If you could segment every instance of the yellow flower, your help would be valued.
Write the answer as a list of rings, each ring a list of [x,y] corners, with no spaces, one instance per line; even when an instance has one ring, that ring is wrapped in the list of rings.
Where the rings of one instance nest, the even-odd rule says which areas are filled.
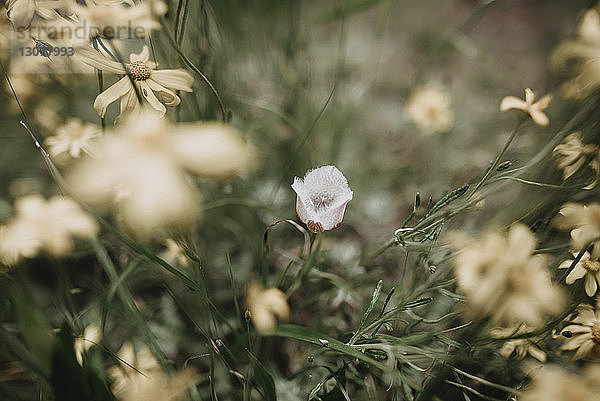
[[[560,210],[558,216],[554,218],[553,225],[560,230],[570,230],[571,242],[571,247],[576,250],[581,250],[591,244],[594,245],[591,256],[594,260],[600,258],[600,223],[600,204],[594,203],[587,205],[569,202],[563,205]]]
[[[424,134],[441,133],[449,131],[452,127],[454,123],[454,115],[451,108],[450,97],[437,85],[433,84],[429,84],[414,91],[405,106],[405,111],[406,117],[414,123]]]
[[[546,95],[536,102],[535,101],[535,93],[529,88],[525,88],[525,100],[523,100],[514,96],[507,96],[502,99],[500,107],[500,111],[504,112],[511,109],[515,109],[520,110],[530,115],[530,116],[535,123],[541,126],[545,126],[549,124],[549,120],[546,114],[543,112],[547,107],[552,99],[552,95]]]
[[[563,171],[563,181],[570,177],[585,166],[589,166],[595,173],[595,180],[583,189],[592,189],[596,184],[598,180],[600,172],[599,146],[592,144],[584,144],[582,140],[582,134],[579,132],[575,132],[566,137],[564,142],[556,146],[553,152],[553,156],[556,157],[557,167]]]
[[[543,367],[533,380],[517,398],[520,401],[596,401],[600,392],[600,366],[596,365],[589,365],[584,368],[581,374],[574,373],[556,365],[548,365]]]
[[[566,339],[559,349],[562,351],[576,351],[571,360],[576,360],[588,357],[596,359],[600,358],[600,312],[594,309],[589,305],[580,305],[577,311],[571,319],[567,321],[568,325],[560,332]]]
[[[251,283],[247,290],[247,306],[253,323],[258,332],[262,334],[269,333],[276,327],[277,321],[285,321],[289,320],[290,311],[286,295],[280,290],[276,288],[263,289],[261,286],[255,283]]]
[[[136,89],[153,109],[164,115],[166,111],[165,105],[160,102],[153,92],[158,92],[166,101],[166,106],[176,106],[180,104],[180,99],[174,91],[181,91],[192,92],[193,77],[186,71],[182,69],[175,69],[157,70],[154,62],[149,61],[149,48],[144,45],[140,54],[130,53],[130,62],[124,66],[119,62],[107,59],[98,52],[90,48],[77,49],[76,53],[84,63],[101,70],[119,74],[126,74],[122,78],[96,97],[93,107],[100,117],[104,117],[108,105],[121,98],[120,107],[120,114],[118,118],[125,114],[130,113],[137,115],[142,108],[136,94]]]
[[[556,315],[562,311],[565,301],[564,293],[552,283],[551,278],[546,266],[546,259],[544,255],[533,255],[537,241],[533,233],[523,224],[515,224],[510,229],[507,236],[494,232],[487,233],[480,241],[463,242],[461,250],[455,259],[454,266],[458,287],[466,296],[465,314],[472,319],[482,319],[489,318],[491,323],[498,326],[509,327],[524,323],[531,327],[536,328],[543,324],[546,315]]]
[[[48,147],[48,151],[52,157],[59,161],[64,161],[64,156],[68,155],[72,158],[79,158],[82,152],[91,155],[93,154],[93,140],[100,136],[100,127],[94,124],[84,123],[79,119],[75,118],[71,118],[65,124],[56,129],[56,135],[47,138],[45,143]]]
[[[592,259],[589,253],[585,252],[581,259],[578,262],[573,269],[568,275],[565,280],[567,284],[572,284],[579,279],[585,277],[585,291],[588,296],[592,297],[596,294],[600,280],[600,262],[596,259]],[[567,259],[562,262],[558,267],[560,269],[568,269],[575,259]],[[575,258],[578,252],[572,252],[574,258]]]
[[[29,195],[18,199],[15,203],[16,216],[8,224],[0,229],[0,262],[6,265],[15,265],[22,257],[29,258],[35,257],[42,248],[57,257],[66,255],[73,247],[72,237],[81,237],[85,238],[96,235],[98,231],[97,223],[87,214],[83,212],[73,200],[61,197],[54,197],[47,201],[38,195]]]
[[[95,325],[91,324],[86,327],[82,335],[82,336],[76,338],[74,342],[74,350],[76,357],[77,361],[81,367],[83,365],[83,357],[86,352],[93,346],[97,344],[102,338],[102,334],[99,328]]]
[[[189,389],[195,385],[199,377],[193,369],[184,369],[170,375],[163,371],[150,351],[145,346],[136,353],[131,343],[125,343],[119,352],[121,365],[110,367],[107,372],[109,377],[112,381],[111,390],[118,401],[175,401],[181,399]]]
[[[73,166],[67,176],[67,181],[76,195],[83,201],[101,210],[114,209],[127,227],[140,237],[163,237],[165,229],[188,227],[200,214],[200,198],[197,191],[186,177],[186,173],[212,177],[226,176],[240,171],[249,165],[251,154],[250,147],[241,141],[239,132],[232,127],[219,123],[188,123],[175,125],[151,112],[144,110],[137,119],[132,119],[117,127],[114,132],[103,136],[97,143],[95,158],[83,158]]]

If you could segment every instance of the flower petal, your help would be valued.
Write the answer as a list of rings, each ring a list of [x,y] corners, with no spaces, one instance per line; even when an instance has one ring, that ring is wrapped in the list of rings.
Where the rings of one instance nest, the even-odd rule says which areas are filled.
[[[586,294],[590,297],[593,297],[596,293],[598,287],[597,284],[595,276],[592,274],[588,274],[586,277],[585,286],[585,290]]]
[[[151,89],[161,94],[165,98],[171,99],[170,100],[162,99],[166,101],[165,105],[169,106],[178,106],[181,101],[179,97],[172,91],[168,89],[157,83],[151,79],[148,79],[146,82]]]
[[[133,88],[129,79],[129,77],[125,76],[118,81],[96,97],[93,107],[100,117],[104,118],[108,105],[115,101],[121,97],[127,94],[128,91],[133,91]]]
[[[118,74],[125,74],[124,66],[120,63],[115,61],[110,60],[105,57],[99,52],[93,49],[85,47],[75,49],[75,55],[79,57],[80,60],[86,64],[103,71],[106,71]]]
[[[523,110],[527,108],[527,104],[521,99],[514,96],[507,96],[502,99],[500,107],[500,111],[504,112],[510,109],[516,109]]]
[[[152,108],[158,111],[163,115],[166,113],[166,107],[159,101],[146,81],[139,81],[139,87],[141,92],[144,97],[148,102]]]
[[[176,69],[174,70],[156,70],[152,71],[151,79],[164,87],[176,90],[181,90],[191,92],[194,79],[188,72],[182,69]]]
[[[565,280],[565,281],[568,285],[572,284],[577,280],[585,276],[587,271],[579,264],[577,264],[574,268],[568,275]]]
[[[549,123],[549,119],[546,114],[540,111],[536,110],[529,110],[529,113],[533,121],[538,125],[543,126],[547,126]]]

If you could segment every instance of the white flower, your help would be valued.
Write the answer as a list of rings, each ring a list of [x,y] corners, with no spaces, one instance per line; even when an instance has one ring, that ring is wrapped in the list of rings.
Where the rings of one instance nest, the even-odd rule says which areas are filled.
[[[561,144],[557,145],[553,151],[553,156],[556,157],[557,167],[563,170],[563,180],[565,180],[584,167],[589,166],[594,172],[595,178],[593,182],[583,189],[592,189],[596,184],[599,178],[600,170],[599,147],[593,144],[584,144],[582,140],[582,136],[581,132],[574,132],[566,137]]]
[[[166,111],[165,105],[160,102],[153,92],[158,92],[166,101],[166,106],[176,106],[180,104],[180,99],[174,91],[178,90],[192,92],[193,77],[186,71],[182,69],[175,69],[157,70],[154,62],[149,61],[149,48],[144,45],[140,54],[130,53],[130,62],[124,67],[121,63],[107,59],[98,52],[90,48],[77,49],[76,54],[80,56],[82,61],[100,70],[126,75],[95,98],[94,108],[100,117],[104,117],[108,105],[121,98],[120,107],[120,114],[118,118],[127,113],[137,114],[142,109],[136,94],[136,89],[140,94],[150,105],[153,109],[164,115]],[[132,81],[136,83],[134,87]]]
[[[568,275],[565,280],[567,284],[572,284],[579,279],[585,277],[585,291],[588,296],[592,297],[596,294],[600,280],[600,262],[596,259],[592,259],[589,253],[586,251],[582,257]],[[574,259],[571,259],[567,259],[558,266],[559,269],[568,269],[571,265]],[[577,252],[572,252],[575,259]]]
[[[546,361],[546,354],[537,344],[540,340],[540,338],[534,337],[528,337],[524,338],[520,338],[510,339],[504,342],[499,352],[505,359],[509,359],[513,357],[518,360],[524,359],[528,354],[543,363]],[[519,327],[501,328],[494,328],[490,330],[490,335],[495,338],[514,337],[531,333],[533,330],[525,325],[520,325]]]
[[[91,324],[86,327],[82,335],[82,336],[76,338],[74,342],[74,350],[76,357],[77,361],[81,367],[83,365],[83,356],[90,348],[98,343],[102,337],[102,333],[99,328],[95,325]]]
[[[0,262],[9,265],[14,265],[21,257],[30,258],[36,256],[42,248],[55,256],[62,256],[69,252],[73,247],[72,237],[88,237],[96,235],[98,231],[97,223],[88,215],[82,211],[77,203],[67,198],[55,197],[47,201],[38,195],[29,195],[18,199],[15,203],[16,215],[8,224],[0,229]]]
[[[317,233],[337,228],[341,224],[347,203],[353,198],[353,193],[349,188],[347,181],[343,174],[334,166],[324,166],[307,172],[303,180],[296,176],[291,186],[297,195],[296,208],[296,213],[299,219],[306,224],[310,231]]]
[[[118,127],[115,132],[105,135],[97,142],[95,158],[82,158],[80,162],[73,165],[67,180],[75,194],[84,202],[101,209],[114,208],[126,225],[140,237],[159,237],[163,235],[162,229],[187,227],[199,216],[201,203],[198,193],[186,177],[186,172],[199,175],[215,177],[229,175],[247,167],[251,156],[250,147],[241,141],[239,132],[230,126],[218,123],[190,123],[175,125],[151,112],[142,112],[138,118],[130,120]]]
[[[198,376],[193,369],[184,369],[169,375],[162,369],[150,351],[145,346],[136,353],[131,343],[125,343],[119,352],[120,365],[110,367],[107,372],[109,377],[112,381],[111,390],[118,401],[172,401],[179,400],[198,380]]]
[[[58,157],[68,154],[72,158],[79,158],[82,152],[89,154],[93,154],[93,140],[101,135],[100,128],[94,124],[84,123],[79,119],[75,118],[71,118],[62,126],[56,129],[56,135],[47,138],[45,143],[51,156]]]
[[[413,93],[405,106],[405,111],[407,118],[414,122],[417,126],[424,134],[441,133],[449,131],[452,127],[454,123],[454,115],[452,111],[449,96],[444,92],[436,84],[429,84],[429,85],[419,88]]]
[[[259,333],[269,333],[276,327],[277,321],[286,321],[289,319],[290,311],[286,295],[280,290],[276,288],[272,288],[264,289],[259,285],[255,283],[251,283],[247,290],[247,304],[251,317],[253,323]]]
[[[593,247],[591,258],[596,259],[600,258],[600,220],[600,204],[594,203],[586,205],[570,202],[562,206],[557,217],[553,221],[553,225],[560,230],[570,230],[571,242],[572,249],[581,250],[592,243]]]
[[[594,310],[590,305],[582,304],[578,308],[573,317],[566,322],[570,323],[560,332],[566,339],[559,349],[562,351],[576,351],[571,360],[576,360],[587,357],[598,359],[600,356],[600,311]]]
[[[544,96],[536,102],[535,101],[536,97],[534,93],[530,88],[525,88],[525,100],[523,100],[514,96],[507,96],[502,99],[500,107],[500,111],[506,111],[510,109],[515,109],[520,110],[530,115],[530,116],[535,123],[541,126],[545,126],[549,124],[549,120],[546,114],[543,112],[547,107],[552,99],[552,95],[546,95]]]

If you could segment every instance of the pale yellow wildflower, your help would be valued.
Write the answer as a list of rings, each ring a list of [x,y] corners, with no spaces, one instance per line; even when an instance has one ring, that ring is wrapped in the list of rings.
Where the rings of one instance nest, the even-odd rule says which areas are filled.
[[[76,53],[84,63],[104,71],[125,75],[118,81],[96,97],[93,107],[100,117],[104,117],[109,104],[120,99],[120,114],[118,118],[129,113],[136,115],[141,111],[141,105],[136,94],[136,90],[140,95],[155,110],[164,115],[166,111],[165,105],[157,98],[154,92],[159,93],[165,100],[167,106],[178,106],[181,100],[175,91],[181,91],[192,92],[193,78],[188,72],[182,69],[172,69],[158,70],[155,63],[149,60],[149,48],[144,45],[140,54],[130,53],[129,62],[124,66],[119,62],[107,59],[100,53],[90,48],[77,49]]]
[[[453,127],[454,121],[454,114],[451,107],[450,97],[437,84],[429,84],[415,90],[408,101],[405,106],[405,111],[406,117],[416,125],[421,130],[423,134],[441,133],[449,131]]]
[[[272,288],[264,289],[259,285],[255,283],[251,283],[247,290],[247,306],[253,323],[258,332],[263,334],[271,332],[276,326],[278,321],[285,321],[289,320],[290,310],[286,295],[280,290],[276,288]]]
[[[590,254],[586,250],[581,259],[576,264],[571,272],[567,276],[565,281],[568,285],[573,284],[577,279],[585,278],[585,286],[584,284],[585,291],[588,296],[592,297],[596,294],[600,280],[600,261],[597,259],[592,259]],[[573,258],[565,260],[557,267],[560,269],[567,269],[570,267],[577,255],[577,252],[572,252]]]
[[[587,205],[569,202],[563,205],[560,210],[558,215],[553,221],[553,225],[560,230],[570,230],[571,242],[572,249],[581,250],[592,244],[593,248],[591,256],[593,260],[600,258],[600,242],[597,241],[600,239],[600,204],[594,203]]]
[[[82,336],[75,338],[74,345],[74,350],[78,364],[83,367],[83,360],[84,356],[92,346],[96,345],[100,341],[102,337],[102,333],[100,329],[94,324],[89,324],[84,330]]]
[[[200,214],[200,198],[198,192],[186,177],[186,172],[204,176],[218,177],[232,174],[248,167],[251,155],[250,147],[241,140],[239,132],[232,127],[219,123],[190,123],[175,125],[151,112],[143,112],[137,119],[133,119],[120,126],[112,133],[105,135],[98,141],[94,158],[83,158],[73,166],[67,177],[67,181],[76,195],[85,202],[100,209],[113,209],[128,227],[140,237],[163,237],[164,229],[188,227]]]
[[[560,332],[566,339],[559,349],[562,351],[577,351],[572,355],[572,360],[576,360],[584,358],[591,358],[596,359],[600,358],[600,312],[589,305],[585,304],[579,306],[574,316],[567,320],[568,325]]]
[[[98,231],[97,223],[87,214],[83,212],[73,200],[57,196],[47,201],[38,195],[28,195],[18,199],[15,203],[16,216],[0,229],[0,262],[6,265],[15,265],[22,257],[29,258],[35,257],[42,249],[55,256],[64,256],[73,249],[73,237],[89,238],[96,235]]]
[[[553,151],[553,155],[556,159],[557,167],[563,171],[563,180],[567,179],[586,166],[590,167],[594,172],[595,177],[593,182],[583,189],[592,189],[596,184],[600,174],[600,157],[599,152],[600,148],[596,145],[592,144],[584,144],[582,140],[582,134],[579,132],[575,132],[566,137],[562,143],[556,146]]]
[[[522,393],[517,396],[518,401],[598,401],[600,392],[600,366],[593,364],[585,367],[582,373],[577,373],[569,371],[562,367],[555,365],[544,366]]]
[[[181,399],[198,380],[198,374],[192,369],[186,369],[180,370],[170,376],[162,369],[150,351],[145,346],[136,353],[131,343],[125,343],[119,352],[121,365],[110,367],[107,372],[109,377],[112,381],[111,390],[118,401],[175,401]]]
[[[544,96],[536,102],[536,98],[534,92],[529,88],[525,88],[525,100],[523,100],[514,96],[507,96],[502,99],[500,107],[500,111],[504,112],[511,109],[521,110],[529,115],[535,123],[541,126],[545,126],[549,124],[549,120],[546,114],[543,112],[547,107],[552,99],[552,95],[546,95]]]
[[[79,118],[71,118],[63,125],[56,129],[56,134],[47,138],[45,144],[51,156],[58,161],[64,161],[67,154],[71,158],[79,158],[83,152],[89,155],[93,155],[93,147],[94,139],[98,138],[101,134],[101,128],[95,124],[87,123],[83,123]]]
[[[493,325],[507,327],[524,323],[531,327],[536,328],[543,324],[546,316],[560,314],[565,303],[564,293],[552,283],[544,255],[532,255],[537,243],[535,236],[527,227],[521,224],[515,224],[510,229],[507,236],[494,232],[488,232],[481,241],[462,242],[462,249],[454,261],[454,269],[459,289],[466,295],[465,314],[472,319],[482,319],[489,318]]]

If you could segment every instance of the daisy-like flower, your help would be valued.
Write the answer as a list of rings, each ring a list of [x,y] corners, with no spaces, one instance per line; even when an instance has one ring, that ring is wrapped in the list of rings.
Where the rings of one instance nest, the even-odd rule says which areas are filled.
[[[67,254],[73,247],[72,237],[79,237],[88,238],[97,234],[98,230],[97,223],[87,214],[83,212],[73,200],[61,197],[54,197],[47,201],[38,195],[29,195],[18,199],[15,203],[16,216],[0,229],[0,262],[9,266],[16,264],[22,257],[29,258],[35,257],[42,249],[57,257]]]
[[[176,106],[180,104],[180,99],[174,91],[178,90],[191,92],[194,79],[188,72],[182,69],[175,69],[157,70],[154,62],[149,61],[149,52],[148,47],[144,45],[140,54],[132,53],[130,57],[130,62],[124,66],[118,62],[106,59],[98,52],[90,48],[83,48],[76,51],[82,61],[98,69],[126,75],[95,98],[94,108],[100,117],[104,117],[108,105],[121,98],[120,107],[120,114],[118,118],[125,114],[131,113],[136,114],[142,109],[136,94],[136,89],[153,109],[164,115],[166,111],[165,105],[160,102],[153,92],[158,92],[166,101],[166,106]]]
[[[574,78],[564,84],[562,88],[567,97],[579,99],[586,97],[600,87],[600,15],[597,8],[592,8],[585,12],[578,26],[576,33],[576,38],[563,41],[556,48],[552,53],[550,59],[550,64],[552,68],[559,71],[569,64],[570,60],[575,60]]]
[[[583,189],[592,189],[596,184],[599,178],[600,172],[600,163],[599,152],[600,148],[596,145],[592,144],[584,144],[582,140],[582,134],[578,131],[567,136],[563,142],[555,147],[553,151],[553,155],[556,159],[557,167],[563,171],[563,180],[565,180],[573,175],[583,167],[588,166],[594,171],[595,177],[594,181]]]
[[[576,351],[572,357],[572,361],[587,357],[596,359],[600,358],[600,312],[594,309],[589,305],[584,304],[579,306],[574,316],[567,321],[568,325],[560,332],[566,339],[559,349],[562,351]]]
[[[108,376],[112,381],[111,390],[118,401],[177,401],[198,381],[198,374],[192,369],[183,369],[169,375],[162,369],[147,347],[145,346],[136,353],[131,343],[125,343],[119,351],[120,365],[110,367],[107,372]]]
[[[89,155],[93,155],[93,141],[101,135],[101,129],[97,125],[89,123],[83,123],[79,118],[71,118],[62,126],[56,129],[56,135],[46,138],[45,143],[51,156],[60,161],[62,157],[67,155],[73,158],[79,158],[83,152]]]
[[[591,256],[593,260],[600,258],[600,223],[600,204],[594,203],[587,205],[569,202],[563,205],[560,210],[558,216],[554,218],[553,225],[560,230],[570,230],[571,242],[571,248],[577,250],[581,250],[591,244],[593,247]]]
[[[590,254],[586,251],[582,257],[568,275],[565,280],[568,285],[572,284],[577,280],[585,277],[585,291],[588,296],[593,297],[596,293],[598,289],[598,285],[600,282],[600,261],[591,258]],[[562,262],[558,267],[560,269],[567,269],[570,267],[577,255],[577,252],[573,252],[573,259],[568,259]]]
[[[525,338],[512,339],[505,341],[499,352],[505,359],[509,359],[513,357],[518,360],[524,359],[528,354],[537,360],[543,363],[546,361],[546,354],[542,349],[538,347],[537,342],[539,342],[538,338],[527,337]],[[512,337],[531,333],[533,330],[525,325],[520,325],[519,327],[505,328],[494,328],[490,330],[490,335],[495,338],[499,338]]]
[[[353,193],[350,189],[347,181],[343,174],[334,166],[324,166],[307,172],[303,180],[296,176],[291,186],[297,195],[296,208],[297,217],[304,223],[305,223],[311,232],[318,233],[336,228],[341,224],[347,203],[353,198]]]
[[[541,126],[545,126],[549,124],[549,120],[547,116],[543,111],[547,108],[552,99],[552,95],[545,95],[535,103],[536,98],[534,92],[529,88],[525,88],[525,100],[523,100],[514,96],[507,96],[502,99],[500,107],[500,111],[504,112],[511,109],[521,110],[529,115],[535,123]]]
[[[539,373],[535,375],[531,384],[526,387],[524,391],[516,397],[520,401],[587,401],[598,400],[598,394],[600,394],[600,366],[594,364],[590,364],[584,368],[582,373],[577,374],[556,365],[552,365],[544,366]]]
[[[521,224],[515,224],[510,229],[507,237],[497,232],[489,232],[479,241],[464,241],[459,245],[462,249],[455,259],[454,269],[459,289],[466,295],[465,313],[469,319],[482,319],[489,318],[492,324],[503,327],[513,327],[524,323],[530,327],[536,328],[543,324],[546,315],[555,315],[562,312],[565,300],[562,290],[553,284],[547,268],[545,255],[532,255],[537,243],[535,236],[527,227]]]
[[[138,118],[127,121],[110,134],[104,135],[97,143],[94,158],[83,158],[73,166],[66,178],[77,198],[101,210],[116,210],[118,218],[139,237],[161,237],[164,229],[187,227],[199,217],[201,202],[197,191],[186,178],[186,173],[214,177],[230,175],[248,167],[251,156],[251,148],[241,140],[239,132],[232,127],[219,123],[190,123],[174,125],[150,111],[143,111]]]
[[[430,84],[416,90],[411,96],[405,106],[405,113],[408,119],[412,121],[424,134],[441,133],[449,131],[452,127],[454,123],[454,115],[451,108],[450,98],[438,85]]]
[[[276,288],[272,288],[264,289],[259,285],[255,283],[251,283],[247,290],[247,306],[250,313],[251,319],[255,327],[259,333],[264,334],[271,332],[276,326],[278,321],[285,321],[289,320],[290,310],[286,295],[280,290]]]
[[[95,345],[100,341],[102,337],[102,333],[100,329],[95,325],[91,324],[86,327],[82,335],[82,336],[76,338],[74,342],[74,350],[78,364],[83,367],[83,357],[91,347]]]

